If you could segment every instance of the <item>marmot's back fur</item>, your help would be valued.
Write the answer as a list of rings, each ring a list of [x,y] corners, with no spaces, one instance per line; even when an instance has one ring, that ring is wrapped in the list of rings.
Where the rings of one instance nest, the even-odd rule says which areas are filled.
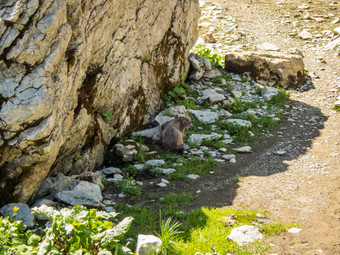
[[[183,152],[184,137],[184,133],[187,128],[192,124],[191,119],[188,117],[180,116],[176,115],[174,120],[169,121],[165,123],[161,126],[161,139],[162,147],[169,150]]]

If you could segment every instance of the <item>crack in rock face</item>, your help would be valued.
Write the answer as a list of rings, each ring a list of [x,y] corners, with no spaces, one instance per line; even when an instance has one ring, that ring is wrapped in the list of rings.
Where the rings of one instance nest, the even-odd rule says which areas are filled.
[[[0,205],[10,202],[28,202],[46,176],[58,173],[78,173],[92,169],[103,162],[103,155],[112,138],[132,132],[147,122],[160,106],[161,90],[168,90],[178,83],[189,68],[187,57],[198,36],[198,21],[200,14],[198,2],[183,0],[163,0],[155,2],[150,0],[127,1],[79,0],[72,1],[52,0],[46,1],[30,0],[8,1],[0,2],[0,198]]]

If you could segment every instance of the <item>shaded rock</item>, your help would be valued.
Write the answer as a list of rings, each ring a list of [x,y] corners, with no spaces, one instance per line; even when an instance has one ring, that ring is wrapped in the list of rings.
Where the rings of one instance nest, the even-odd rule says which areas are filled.
[[[55,207],[59,205],[61,205],[61,204],[52,200],[43,198],[41,199],[39,199],[34,202],[31,206],[31,208],[38,207],[42,206],[43,205]]]
[[[122,174],[122,172],[119,168],[113,167],[107,167],[109,168],[105,168],[100,171],[106,175],[121,174]]]
[[[80,181],[73,189],[69,190],[65,190],[58,193],[55,196],[59,201],[73,206],[79,205],[83,205],[91,208],[95,207],[96,208],[103,208],[103,204],[101,202],[103,199],[100,188],[98,185],[84,181]]]
[[[267,83],[271,86],[279,84],[285,88],[291,87],[295,88],[300,83],[304,83],[305,81],[303,57],[298,54],[271,52],[263,52],[249,51],[247,52],[241,52],[227,53],[225,61],[225,68],[228,72],[232,72],[240,74],[247,72],[249,73],[251,78],[260,83]]]
[[[276,88],[264,86],[262,90],[262,94],[261,94],[263,99],[267,102],[271,100],[274,96],[278,95],[278,90]]]
[[[11,203],[4,206],[0,209],[0,213],[4,216],[13,216],[13,210],[16,206],[18,209],[16,212],[16,217],[15,215],[14,220],[22,220],[24,224],[28,226],[29,227],[33,227],[34,225],[34,218],[32,214],[31,215],[31,211],[27,204],[19,203]]]
[[[231,233],[227,237],[227,239],[237,242],[238,245],[243,245],[254,242],[255,240],[262,239],[263,237],[263,235],[262,235],[257,227],[248,225],[245,225],[240,227],[232,229]]]
[[[136,253],[136,255],[145,255],[158,254],[160,250],[162,243],[161,239],[152,235],[145,235],[139,234],[137,238]]]
[[[211,69],[213,70],[207,71],[205,72],[203,76],[203,78],[212,79],[213,79],[222,75],[220,71],[216,69]]]
[[[139,136],[148,138],[152,138],[157,134],[160,132],[158,125],[157,127],[152,128],[144,130],[138,131],[132,133],[132,136]]]
[[[119,143],[115,145],[114,144],[114,148],[117,155],[122,157],[122,160],[126,162],[128,161],[132,161],[133,160],[133,156],[137,155],[137,153],[136,146],[132,145],[124,145],[120,143]]]
[[[215,122],[218,118],[218,114],[209,110],[189,110],[199,121],[205,124],[211,124]]]

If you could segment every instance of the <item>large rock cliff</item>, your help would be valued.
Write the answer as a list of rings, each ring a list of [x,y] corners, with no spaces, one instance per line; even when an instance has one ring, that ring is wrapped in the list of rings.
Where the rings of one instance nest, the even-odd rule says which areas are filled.
[[[159,109],[161,94],[179,81],[188,68],[187,57],[190,50],[197,38],[197,24],[200,13],[197,0],[8,0],[0,2],[0,205],[10,202],[28,202],[46,176],[57,172],[68,173],[77,173],[92,169],[103,162],[103,153],[113,137],[121,136],[134,130],[148,121],[152,115]]]

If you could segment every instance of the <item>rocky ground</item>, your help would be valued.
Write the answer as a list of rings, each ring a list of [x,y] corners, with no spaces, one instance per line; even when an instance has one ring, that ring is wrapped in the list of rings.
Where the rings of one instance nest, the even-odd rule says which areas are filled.
[[[303,231],[296,235],[288,235],[272,240],[278,254],[340,254],[340,248],[340,199],[340,166],[339,145],[340,141],[339,128],[340,119],[339,114],[332,110],[339,94],[340,80],[340,70],[339,47],[329,51],[325,46],[336,39],[335,35],[327,36],[327,31],[339,26],[338,20],[339,4],[333,1],[242,1],[229,1],[217,0],[206,2],[221,4],[227,14],[234,18],[239,29],[243,28],[247,31],[247,35],[241,38],[243,45],[256,45],[265,42],[273,43],[283,50],[292,47],[300,48],[304,55],[305,68],[311,75],[315,88],[304,92],[291,91],[291,95],[294,102],[293,121],[287,121],[269,138],[265,138],[257,143],[251,156],[247,156],[239,165],[235,166],[245,178],[234,191],[215,188],[207,193],[202,200],[212,197],[217,201],[222,197],[229,197],[231,205],[265,209],[276,218],[285,221],[299,222]],[[303,40],[297,35],[305,29],[313,35],[310,39]],[[273,151],[280,148],[288,151],[286,155],[279,157],[274,155]]]
[[[71,177],[60,175],[46,179],[38,193],[37,198],[44,198],[34,205],[47,204],[61,206],[57,201],[72,205],[79,204],[115,211],[115,203],[125,203],[157,208],[157,204],[167,193],[179,191],[194,194],[196,198],[185,210],[193,208],[230,206],[234,208],[266,210],[271,219],[285,223],[298,223],[302,231],[296,234],[284,233],[266,240],[276,254],[340,254],[340,137],[339,133],[340,113],[332,109],[340,98],[340,35],[339,4],[331,1],[309,2],[288,0],[279,2],[271,1],[244,1],[205,0],[200,2],[202,13],[200,24],[200,36],[196,50],[211,49],[210,58],[216,53],[222,56],[230,52],[267,50],[271,54],[277,51],[286,52],[290,48],[297,48],[303,53],[305,66],[310,78],[295,90],[290,90],[291,103],[284,100],[284,93],[273,88],[269,88],[251,79],[211,67],[211,63],[194,54],[189,57],[193,69],[186,84],[184,82],[173,91],[167,94],[165,100],[168,107],[155,118],[156,127],[135,133],[135,137],[144,136],[148,142],[159,140],[159,125],[171,119],[177,114],[191,117],[193,124],[186,133],[187,137],[183,155],[167,153],[157,145],[141,144],[142,140],[123,139],[113,146],[111,155],[120,156],[119,160],[108,158],[105,165],[110,167],[97,172]],[[222,61],[217,57],[213,57],[213,61]],[[252,136],[260,136],[254,142]],[[126,162],[135,161],[122,164],[121,159]],[[273,126],[277,126],[267,132]]]

